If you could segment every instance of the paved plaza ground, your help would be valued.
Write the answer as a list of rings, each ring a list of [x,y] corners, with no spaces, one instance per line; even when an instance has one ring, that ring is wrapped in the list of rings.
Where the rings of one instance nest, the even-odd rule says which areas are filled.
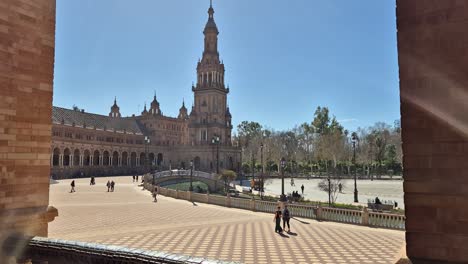
[[[403,180],[367,180],[358,179],[357,184],[360,205],[367,205],[367,200],[377,197],[381,200],[390,200],[398,202],[398,207],[404,209],[404,203]],[[308,180],[301,178],[295,178],[294,180],[295,186],[291,186],[289,177],[285,181],[285,192],[290,193],[293,191],[298,191],[301,193],[300,185],[305,185],[305,198],[314,201],[328,201],[328,194],[318,189],[318,184],[321,179],[312,178]],[[354,181],[351,179],[342,179],[343,188],[343,192],[338,194],[337,199],[337,203],[354,204]],[[279,195],[281,194],[281,179],[270,179],[266,181],[265,191],[268,193]]]
[[[50,204],[58,209],[59,215],[49,226],[49,237],[139,248],[230,261],[236,261],[244,263],[396,263],[404,243],[404,232],[328,222],[320,222],[309,219],[291,219],[292,233],[282,237],[274,232],[273,215],[200,203],[194,204],[187,201],[160,196],[157,203],[153,203],[150,193],[137,186],[130,177],[96,178],[96,185],[90,187],[88,179],[76,179],[76,193],[69,193],[71,180],[63,180],[50,186]],[[115,192],[108,193],[105,184],[110,178],[116,182]]]

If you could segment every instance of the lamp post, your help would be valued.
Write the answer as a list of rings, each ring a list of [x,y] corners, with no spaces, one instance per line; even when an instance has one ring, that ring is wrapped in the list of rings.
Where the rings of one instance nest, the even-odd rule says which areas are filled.
[[[284,157],[283,156],[280,162],[281,172],[281,190],[282,190],[281,193],[280,201],[283,202],[287,201],[286,200],[286,197],[284,193],[284,172],[286,164],[286,161]]]
[[[191,160],[190,163],[190,171],[191,169],[190,176],[190,186],[189,191],[192,192],[193,190],[193,184],[192,186],[193,180],[192,181],[193,173],[193,160]]]
[[[263,200],[264,186],[264,172],[263,155],[263,146],[264,146],[262,142],[260,146],[261,154],[260,152],[261,156],[261,188],[260,186],[261,197]]]
[[[255,160],[253,152],[251,153],[252,169],[252,179],[254,183],[254,190],[255,188]]]
[[[220,140],[219,136],[213,136],[212,141],[212,143],[216,145],[216,173],[219,174],[219,146]]]
[[[144,139],[145,147],[145,170],[148,171],[148,154],[149,150],[150,138],[147,136],[146,135]]]
[[[352,136],[353,154],[354,175],[354,202],[357,203],[358,203],[358,198],[357,181],[357,176],[356,157],[356,142],[358,141],[358,137],[355,131],[354,133],[353,131]]]

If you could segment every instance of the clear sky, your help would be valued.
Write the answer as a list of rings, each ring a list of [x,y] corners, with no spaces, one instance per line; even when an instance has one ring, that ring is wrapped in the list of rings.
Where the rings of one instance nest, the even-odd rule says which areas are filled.
[[[346,128],[351,130],[380,121],[391,123],[400,117],[396,33],[395,0],[290,0],[214,0],[215,18],[219,31],[219,51],[226,68],[226,82],[230,88],[228,99],[234,126],[244,120],[255,121],[277,130],[287,129],[304,122],[310,122],[317,106],[327,106]],[[57,12],[54,105],[69,108],[75,105],[90,112],[108,115],[115,95],[123,117],[141,112],[144,104],[151,102],[155,89],[164,115],[177,116],[183,97],[189,110],[192,104],[191,83],[196,80],[196,64],[203,51],[203,29],[207,20],[208,0],[81,0],[77,1],[57,0]]]

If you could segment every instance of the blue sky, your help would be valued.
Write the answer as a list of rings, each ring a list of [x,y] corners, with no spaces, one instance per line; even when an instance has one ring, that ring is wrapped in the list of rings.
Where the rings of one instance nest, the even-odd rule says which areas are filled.
[[[226,82],[231,87],[228,99],[235,126],[243,120],[255,121],[277,130],[287,129],[304,122],[310,122],[317,106],[327,106],[346,128],[351,130],[380,121],[391,123],[400,117],[396,36],[395,2],[391,0],[294,0],[290,1],[270,0],[214,0],[215,18],[219,31],[219,50],[226,67]],[[144,102],[150,103],[155,90],[164,115],[176,116],[184,98],[189,107],[192,103],[191,83],[196,80],[196,64],[203,51],[203,29],[207,19],[208,0],[83,0],[77,1],[57,0],[57,11],[54,105],[70,108],[75,105],[90,112],[108,115],[115,95],[123,116],[128,116],[142,110]]]

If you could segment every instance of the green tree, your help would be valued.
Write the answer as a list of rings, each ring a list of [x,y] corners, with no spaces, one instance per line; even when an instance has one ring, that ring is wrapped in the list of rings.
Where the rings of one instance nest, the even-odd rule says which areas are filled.
[[[220,174],[218,175],[219,179],[224,181],[225,190],[227,193],[228,183],[235,180],[237,178],[237,174],[234,171],[230,170],[222,170]]]

